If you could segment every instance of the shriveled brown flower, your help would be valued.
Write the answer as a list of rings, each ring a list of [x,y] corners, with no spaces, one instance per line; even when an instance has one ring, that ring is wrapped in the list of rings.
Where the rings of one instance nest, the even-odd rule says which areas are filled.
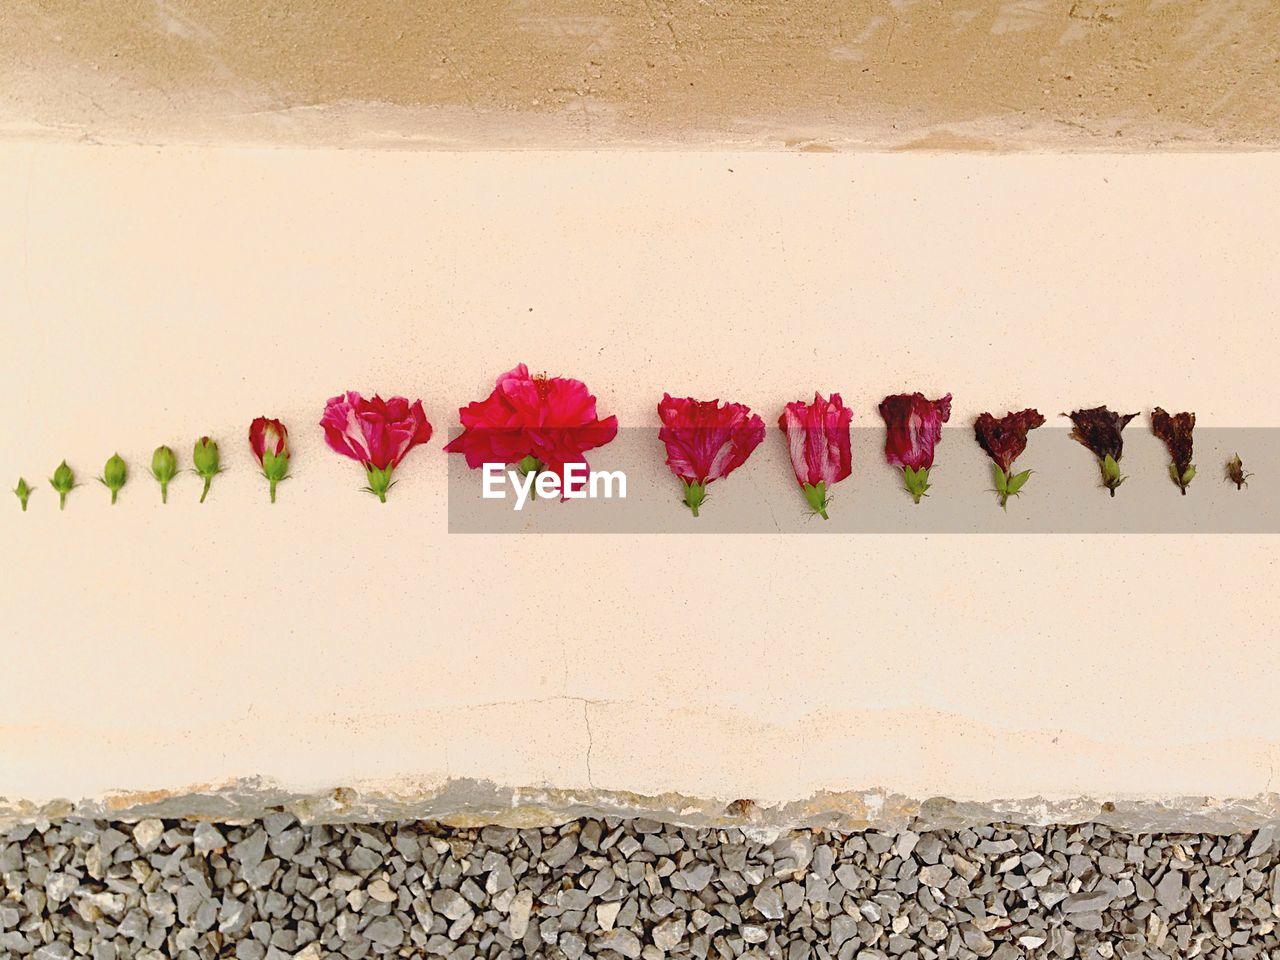
[[[1252,474],[1245,471],[1240,457],[1237,452],[1226,464],[1226,480],[1234,482],[1239,490],[1248,485],[1247,480]]]
[[[1010,412],[1000,419],[988,412],[981,413],[975,422],[975,439],[993,462],[993,476],[1001,507],[1007,507],[1008,496],[1017,496],[1029,477],[1031,470],[1016,474],[1012,472],[1013,463],[1026,449],[1028,431],[1041,427],[1046,419],[1035,409],[1029,408],[1018,412]]]
[[[1193,431],[1195,424],[1195,414],[1191,412],[1183,412],[1173,415],[1168,414],[1163,408],[1156,407],[1151,415],[1152,431],[1165,443],[1171,457],[1170,476],[1183,495],[1195,474],[1195,468],[1191,461],[1193,454]]]
[[[1119,465],[1123,450],[1122,429],[1139,414],[1119,414],[1111,411],[1105,406],[1075,411],[1067,415],[1073,422],[1072,438],[1088,448],[1098,458],[1104,486],[1108,488],[1111,496],[1115,497],[1115,490],[1126,478],[1120,474]]]

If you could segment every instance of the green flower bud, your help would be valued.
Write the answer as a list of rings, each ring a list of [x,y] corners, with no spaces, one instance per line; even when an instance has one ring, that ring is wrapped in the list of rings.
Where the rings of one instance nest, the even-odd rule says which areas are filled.
[[[24,478],[20,477],[16,486],[12,492],[20,499],[22,511],[26,513],[29,496],[32,490],[28,485]]]
[[[65,508],[66,494],[76,486],[73,471],[64,459],[49,480],[51,486],[59,493],[60,501],[60,510]]]
[[[111,492],[111,502],[113,506],[117,501],[118,492],[125,485],[127,478],[127,466],[125,461],[116,453],[105,464],[103,474],[99,479]]]
[[[160,446],[155,451],[152,458],[151,471],[156,480],[160,483],[163,503],[167,503],[167,487],[170,480],[176,475],[177,469],[176,457],[172,450],[166,446]]]
[[[204,502],[210,487],[212,478],[221,471],[219,449],[217,443],[210,438],[206,436],[200,438],[196,443],[193,450],[193,462],[197,474],[204,479],[204,485],[199,502]]]

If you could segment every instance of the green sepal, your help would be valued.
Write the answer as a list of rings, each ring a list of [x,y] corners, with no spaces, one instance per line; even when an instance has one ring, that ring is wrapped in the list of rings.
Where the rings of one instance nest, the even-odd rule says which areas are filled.
[[[27,511],[28,500],[32,490],[23,477],[19,477],[17,485],[12,491],[18,498],[21,504],[21,508],[23,512]]]
[[[693,482],[680,478],[683,491],[682,501],[691,511],[695,518],[699,516],[699,508],[707,500],[706,489],[710,481],[708,480],[701,483]]]
[[[526,477],[533,473],[535,482],[530,484],[528,496],[531,501],[536,501],[537,497],[536,486],[537,473],[542,470],[545,466],[541,460],[529,453],[521,459],[516,465],[522,477]]]
[[[1010,477],[1008,483],[1008,494],[1011,496],[1016,496],[1029,478],[1033,471],[1028,469]]]
[[[830,519],[827,512],[830,500],[827,495],[825,481],[821,481],[817,484],[803,484],[802,488],[808,502],[814,512],[824,520]]]
[[[263,454],[262,463],[264,476],[269,482],[269,489],[270,499],[273,504],[276,500],[276,488],[278,483],[287,478],[290,462],[290,458],[287,451],[277,455],[268,451]]]
[[[363,490],[377,496],[382,503],[386,503],[386,493],[396,482],[391,479],[394,467],[389,466],[383,470],[373,466],[367,468],[368,486]]]
[[[1121,474],[1118,463],[1109,453],[1100,462],[1103,485],[1110,490],[1110,496],[1115,497],[1115,491],[1127,478]]]
[[[926,491],[930,488],[928,477],[931,468],[922,468],[915,470],[909,467],[904,467],[903,471],[905,488],[912,495],[914,503],[918,504],[921,498],[927,495]]]
[[[1003,504],[1008,495],[1008,477],[999,465],[993,462],[992,465],[992,473],[996,491],[1001,497],[1001,503]]]

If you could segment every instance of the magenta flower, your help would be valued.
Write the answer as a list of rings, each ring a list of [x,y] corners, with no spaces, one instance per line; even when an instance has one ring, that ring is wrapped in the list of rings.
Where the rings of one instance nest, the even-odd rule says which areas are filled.
[[[828,520],[827,510],[830,502],[830,487],[851,475],[851,450],[850,427],[853,412],[845,407],[839,394],[832,394],[829,401],[816,392],[811,404],[798,401],[787,404],[779,420],[779,427],[786,436],[794,472],[810,505],[819,516]]]
[[[658,436],[666,448],[668,466],[681,481],[684,494],[681,501],[698,517],[700,507],[706,498],[706,488],[713,481],[727,476],[744,463],[765,436],[764,422],[745,405],[673,397],[665,393],[657,411],[663,424]]]
[[[918,393],[887,396],[879,406],[879,411],[886,424],[885,456],[889,464],[902,469],[906,488],[917,505],[929,488],[928,475],[933,463],[935,447],[940,439],[942,424],[949,420],[952,397],[949,393],[933,402]]]
[[[320,424],[324,430],[327,444],[336,452],[359,462],[365,467],[368,479],[367,491],[378,496],[381,502],[386,503],[386,493],[394,483],[391,475],[412,447],[428,442],[432,434],[432,427],[426,418],[420,401],[410,402],[404,397],[392,397],[385,401],[377,395],[366,401],[358,392],[350,391],[328,400]]]
[[[562,490],[568,491],[572,485],[566,479],[567,468],[586,468],[585,451],[606,445],[616,437],[618,425],[615,415],[602,419],[597,416],[596,399],[581,380],[543,375],[532,376],[524,363],[498,377],[495,387],[488,397],[459,409],[463,432],[444,447],[446,452],[463,454],[469,467],[475,470],[487,463],[516,464],[523,475],[547,472],[558,476]]]

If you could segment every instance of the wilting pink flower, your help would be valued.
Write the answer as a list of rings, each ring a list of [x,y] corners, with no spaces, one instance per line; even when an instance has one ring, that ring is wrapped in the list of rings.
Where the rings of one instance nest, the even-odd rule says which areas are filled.
[[[581,380],[540,375],[531,377],[525,363],[500,376],[492,393],[484,400],[471,403],[459,411],[464,431],[444,448],[447,452],[463,454],[469,467],[478,468],[487,463],[518,464],[523,473],[546,471],[559,476],[562,490],[566,489],[564,470],[569,465],[586,465],[584,451],[605,445],[614,439],[617,432],[617,417],[597,418],[596,399]]]
[[[418,445],[428,442],[432,434],[432,427],[427,420],[420,401],[411,404],[404,397],[392,397],[385,401],[377,395],[366,401],[358,392],[350,391],[328,400],[320,424],[324,430],[327,444],[335,451],[363,464],[368,476],[368,490],[385,503],[387,490],[393,485],[392,474],[409,450]]]
[[[275,502],[277,484],[288,475],[290,456],[287,439],[287,430],[279,420],[259,417],[252,421],[249,432],[249,441],[252,452],[263,470],[263,474],[269,481],[271,502]]]
[[[674,398],[665,393],[657,411],[663,424],[658,436],[666,448],[668,466],[681,481],[684,491],[683,501],[697,518],[708,483],[727,476],[744,462],[763,439],[765,431],[763,420],[745,405],[734,403],[720,404],[719,400],[701,401],[690,398]]]
[[[1122,430],[1138,413],[1123,415],[1115,413],[1105,406],[1078,410],[1066,415],[1074,422],[1071,437],[1089,449],[1098,459],[1104,485],[1114,498],[1117,487],[1126,479],[1120,472],[1119,463],[1122,457],[1123,447]]]
[[[786,436],[794,472],[810,504],[818,515],[826,520],[831,487],[851,474],[851,451],[850,428],[853,412],[845,407],[839,394],[832,394],[828,401],[816,392],[811,404],[798,401],[787,404],[779,420],[779,426]]]
[[[993,474],[1002,507],[1006,507],[1008,496],[1017,496],[1031,474],[1030,469],[1017,474],[1012,474],[1012,466],[1017,457],[1025,450],[1029,431],[1045,424],[1045,419],[1036,409],[1025,409],[1018,412],[1010,412],[1000,419],[987,412],[980,414],[975,423],[975,434],[977,441],[993,462]]]
[[[930,401],[918,393],[887,396],[879,405],[879,411],[886,424],[885,456],[890,465],[903,469],[905,486],[917,504],[929,487],[928,473],[933,464],[935,447],[941,436],[941,425],[949,420],[952,397],[949,393],[939,399]]]
[[[1193,454],[1193,432],[1196,418],[1194,412],[1183,412],[1171,415],[1161,408],[1156,406],[1151,416],[1153,432],[1165,443],[1171,458],[1170,475],[1174,483],[1179,486],[1182,495],[1186,495],[1186,489],[1195,475],[1195,468],[1191,461]]]

